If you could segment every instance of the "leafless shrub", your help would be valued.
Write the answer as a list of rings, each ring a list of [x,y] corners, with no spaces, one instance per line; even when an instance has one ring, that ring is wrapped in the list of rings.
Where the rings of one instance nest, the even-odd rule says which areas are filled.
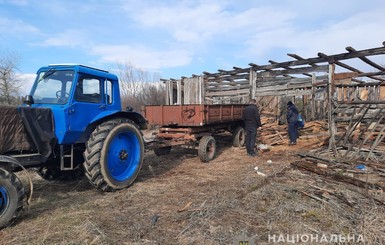
[[[122,103],[123,108],[128,106],[132,107],[136,111],[140,111],[142,106],[147,105],[159,105],[165,103],[165,85],[159,81],[159,74],[150,72],[137,68],[130,64],[123,65],[118,65],[118,73],[120,80]]]
[[[0,53],[0,104],[6,104],[10,105],[19,103],[19,97],[18,99],[20,85],[18,80],[16,77],[16,73],[17,67],[19,60],[19,56],[15,53],[8,52]]]

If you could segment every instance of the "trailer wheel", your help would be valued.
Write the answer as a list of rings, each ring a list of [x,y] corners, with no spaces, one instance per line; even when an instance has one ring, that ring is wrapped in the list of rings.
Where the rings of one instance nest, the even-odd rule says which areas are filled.
[[[233,137],[233,146],[236,147],[241,147],[245,145],[245,129],[242,127],[237,127],[234,132]]]
[[[142,166],[144,151],[144,143],[139,129],[133,122],[127,119],[114,119],[116,120],[107,121],[98,126],[91,135],[86,145],[86,149],[84,153],[85,160],[84,165],[86,175],[92,185],[103,191],[113,191],[125,188],[132,184],[136,178]]]
[[[23,208],[24,202],[26,196],[25,191],[21,182],[18,177],[14,174],[5,170],[0,168],[0,229],[10,226],[15,220],[19,215]]]
[[[211,136],[203,136],[199,141],[198,154],[202,162],[207,162],[211,160],[215,157],[216,149],[216,144],[215,139]]]
[[[154,153],[158,156],[166,155],[170,153],[172,147],[171,146],[168,146],[164,147],[154,148]]]

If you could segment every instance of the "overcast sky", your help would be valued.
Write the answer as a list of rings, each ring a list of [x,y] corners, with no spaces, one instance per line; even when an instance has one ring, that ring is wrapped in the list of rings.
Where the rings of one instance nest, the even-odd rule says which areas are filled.
[[[233,66],[248,67],[248,63],[268,64],[268,60],[283,61],[291,60],[286,53],[294,53],[306,58],[317,56],[318,51],[329,54],[346,52],[345,47],[350,46],[359,49],[379,47],[385,39],[385,0],[324,0],[320,1],[304,0],[232,0],[198,0],[194,1],[172,0],[40,0],[0,0],[0,52],[5,50],[18,53],[21,57],[19,66],[21,74],[34,74],[39,67],[54,63],[79,63],[103,69],[111,70],[119,63],[128,63],[151,72],[158,72],[162,78],[178,78],[195,74],[200,74],[204,71],[215,72],[219,69],[232,69]]]

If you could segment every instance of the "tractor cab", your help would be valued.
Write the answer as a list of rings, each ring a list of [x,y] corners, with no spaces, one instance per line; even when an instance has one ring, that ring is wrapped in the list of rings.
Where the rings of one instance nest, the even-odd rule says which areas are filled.
[[[55,133],[58,140],[59,144],[69,144],[78,143],[84,141],[87,137],[82,137],[87,128],[91,123],[108,114],[112,114],[121,110],[121,104],[119,92],[118,78],[109,72],[81,65],[49,65],[38,70],[34,84],[28,97],[29,99],[26,103],[33,107],[38,107],[51,108],[54,116],[55,124]]]

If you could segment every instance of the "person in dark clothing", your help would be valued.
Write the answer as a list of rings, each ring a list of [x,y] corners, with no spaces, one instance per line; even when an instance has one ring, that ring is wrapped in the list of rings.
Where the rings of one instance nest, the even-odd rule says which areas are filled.
[[[295,145],[298,137],[297,127],[298,115],[299,113],[297,107],[292,103],[294,102],[290,101],[287,104],[287,113],[286,117],[288,125],[288,132],[290,140],[290,144],[293,145]]]
[[[250,156],[256,156],[255,148],[256,138],[257,128],[259,128],[262,126],[261,124],[259,111],[256,105],[256,100],[252,99],[247,107],[246,106],[243,112],[243,119],[245,126],[246,134],[245,145],[246,143],[247,154]]]

